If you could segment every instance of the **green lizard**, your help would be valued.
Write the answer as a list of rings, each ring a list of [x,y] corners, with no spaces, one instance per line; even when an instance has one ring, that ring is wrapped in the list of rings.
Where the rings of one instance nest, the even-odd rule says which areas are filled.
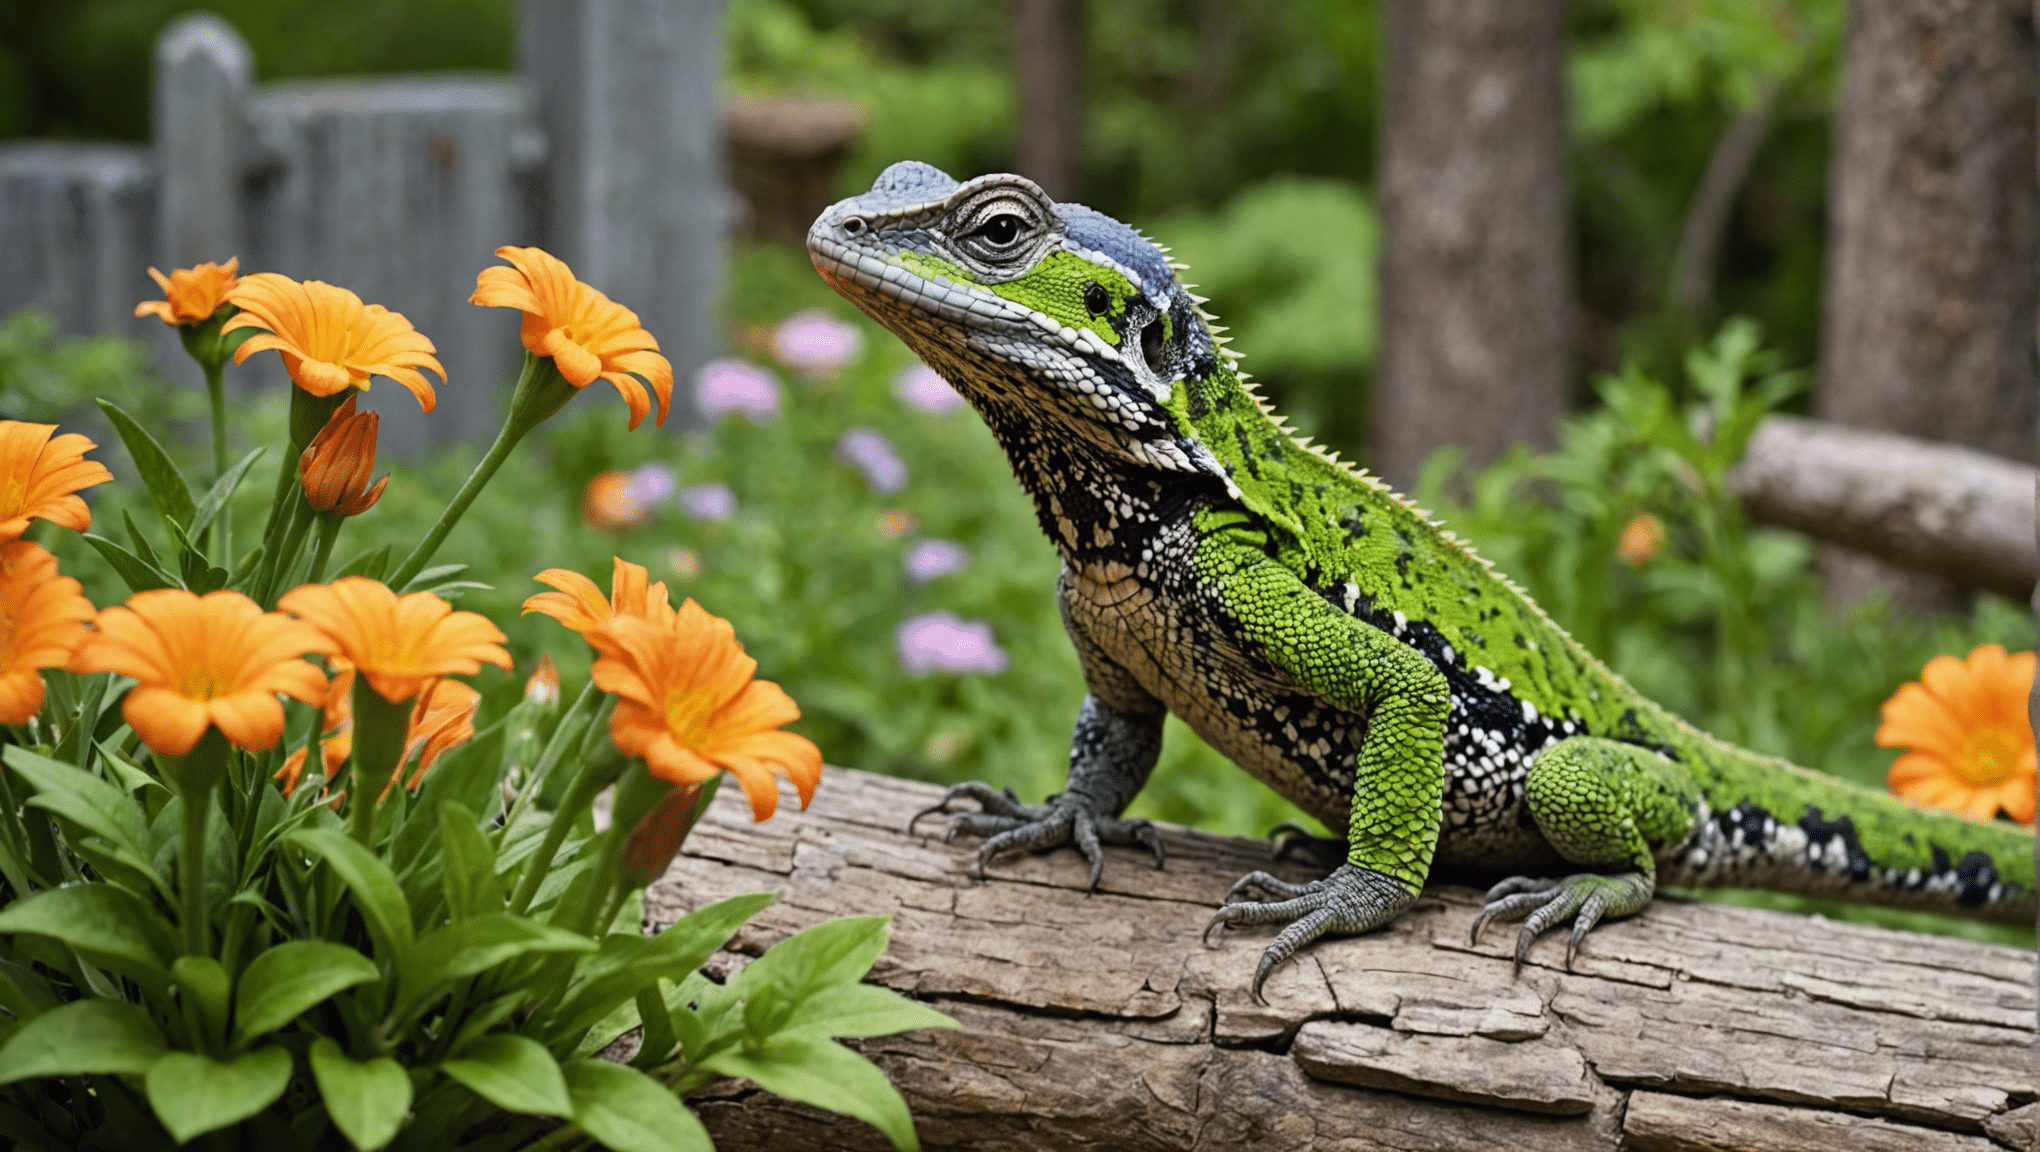
[[[1346,862],[1321,881],[1296,885],[1256,871],[1229,891],[1211,926],[1284,924],[1253,975],[1255,998],[1273,968],[1322,935],[1375,929],[1413,904],[1434,862],[1487,864],[1525,872],[1495,886],[1473,926],[1521,918],[1517,965],[1540,933],[1571,918],[1567,963],[1597,921],[1644,909],[1658,884],[1754,886],[2029,924],[2035,916],[2033,844],[2023,830],[1925,810],[1716,740],[1642,697],[1452,534],[1386,486],[1296,438],[1258,399],[1164,253],[1131,228],[1080,205],[1055,203],[1024,177],[991,174],[964,183],[911,161],[888,167],[870,191],[827,208],[808,233],[810,258],[829,285],[899,337],[973,405],[998,439],[1063,561],[1057,596],[1090,689],[1076,723],[1067,790],[1035,806],[978,782],[955,786],[944,800],[976,802],[951,828],[985,837],[978,866],[1007,851],[1074,845],[1099,879],[1102,842],[1160,848],[1147,822],[1120,817],[1157,762],[1165,713],[1175,713],[1215,749],[1330,826],[1347,828]]]

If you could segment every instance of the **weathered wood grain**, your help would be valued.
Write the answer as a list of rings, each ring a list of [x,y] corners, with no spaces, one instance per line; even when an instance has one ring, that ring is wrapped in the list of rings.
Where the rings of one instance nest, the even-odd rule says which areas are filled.
[[[2015,949],[1739,908],[1670,901],[1594,932],[1567,973],[1561,938],[1539,943],[1519,979],[1511,979],[1505,932],[1468,944],[1476,893],[1440,887],[1382,932],[1318,944],[1270,978],[1265,1007],[1244,992],[1268,933],[1233,932],[1207,949],[1198,939],[1219,897],[1240,873],[1260,867],[1302,878],[1258,843],[1166,828],[1169,867],[1156,872],[1140,852],[1112,851],[1098,893],[1084,896],[1084,867],[1073,853],[1021,857],[974,876],[974,842],[944,843],[934,818],[908,837],[906,819],[940,794],[930,785],[832,769],[812,806],[754,827],[736,789],[718,802],[667,875],[647,893],[647,920],[663,925],[701,904],[745,891],[782,894],[713,964],[731,971],[774,941],[831,915],[892,914],[893,943],[872,974],[874,980],[938,1006],[965,1026],[861,1043],[903,1090],[928,1149],[1684,1149],[1989,1150],[2030,1137],[2040,1066],[2033,1044],[2033,957]],[[883,1149],[876,1133],[733,1082],[702,1091],[693,1101],[723,1149]]]

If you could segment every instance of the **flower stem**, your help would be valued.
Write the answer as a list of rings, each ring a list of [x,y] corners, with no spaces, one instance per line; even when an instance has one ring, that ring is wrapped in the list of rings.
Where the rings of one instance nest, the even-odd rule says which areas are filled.
[[[629,764],[628,759],[611,747],[606,753],[587,760],[554,813],[540,846],[529,861],[511,900],[510,912],[521,916],[527,912],[560,847],[571,830],[580,811],[588,807],[599,792],[618,777]],[[614,865],[613,854],[605,850],[605,860],[613,872]],[[590,904],[599,899],[594,889],[590,890]]]
[[[209,955],[209,915],[204,890],[206,831],[213,792],[225,772],[230,747],[217,727],[208,729],[189,753],[180,758],[163,760],[164,776],[172,782],[182,802],[182,841],[179,852],[178,869],[181,925],[186,955],[199,956]]]
[[[223,361],[213,360],[202,364],[210,398],[215,481],[224,476],[228,470],[227,423],[223,376]],[[231,501],[222,505],[215,518],[215,522],[223,565],[231,569],[234,561],[231,540]]]
[[[562,378],[550,358],[537,357],[527,352],[506,420],[494,443],[421,541],[386,582],[398,592],[427,565],[443,541],[525,435],[562,407],[578,391]]]
[[[268,560],[259,601],[267,608],[272,608],[281,590],[276,586],[287,579],[296,562],[315,513],[303,497],[300,489],[294,502],[288,530],[273,555]]]
[[[375,689],[366,674],[357,672],[352,699],[354,713],[353,776],[349,784],[349,832],[357,842],[372,850],[376,813],[382,794],[403,764],[413,701],[390,702]]]
[[[317,521],[317,533],[312,564],[307,577],[308,583],[319,583],[322,579],[344,517],[330,514],[319,514]]]

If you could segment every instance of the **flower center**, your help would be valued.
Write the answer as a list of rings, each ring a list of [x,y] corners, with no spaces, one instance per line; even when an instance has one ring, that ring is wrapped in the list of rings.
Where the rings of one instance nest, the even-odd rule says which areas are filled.
[[[1980,727],[1965,737],[1955,761],[1956,772],[1968,783],[1977,787],[1990,787],[2000,784],[2011,775],[2019,747],[2012,735],[1999,727]]]
[[[664,714],[668,729],[675,742],[684,748],[700,748],[709,732],[709,722],[717,703],[711,694],[695,689],[682,688],[669,692],[666,697]]]
[[[209,701],[222,694],[223,684],[212,667],[201,664],[186,666],[178,680],[178,692],[190,700]]]

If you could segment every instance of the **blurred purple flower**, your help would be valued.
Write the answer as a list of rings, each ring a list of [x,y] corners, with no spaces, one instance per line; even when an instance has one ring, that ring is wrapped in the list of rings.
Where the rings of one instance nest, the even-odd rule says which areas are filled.
[[[824,374],[835,370],[855,359],[862,350],[862,335],[855,327],[838,320],[819,310],[810,309],[796,314],[782,322],[773,332],[771,345],[774,356],[784,367],[811,374]]]
[[[652,462],[641,466],[630,473],[629,495],[640,505],[648,509],[672,499],[678,489],[677,478],[671,469],[662,463]]]
[[[874,492],[888,494],[901,490],[908,482],[908,469],[888,439],[878,431],[862,427],[846,430],[834,445],[837,459],[858,469]]]
[[[975,673],[998,674],[1008,666],[1008,654],[996,643],[990,623],[966,620],[946,611],[913,616],[902,622],[895,635],[898,660],[910,675],[923,676],[932,671],[960,674]]]
[[[781,401],[780,389],[777,379],[768,371],[741,359],[727,358],[710,362],[701,369],[697,378],[697,403],[703,415],[711,421],[737,411],[756,421],[769,420],[777,415]]]
[[[963,406],[966,400],[926,364],[917,363],[899,373],[894,382],[894,394],[903,402],[921,411],[932,414],[941,414]]]
[[[918,584],[961,571],[968,566],[970,554],[963,546],[954,542],[940,539],[922,539],[910,550],[905,560],[906,574],[911,582]]]
[[[733,491],[726,485],[720,482],[688,487],[678,492],[679,506],[684,514],[695,520],[721,523],[733,518],[736,510],[736,498]]]

